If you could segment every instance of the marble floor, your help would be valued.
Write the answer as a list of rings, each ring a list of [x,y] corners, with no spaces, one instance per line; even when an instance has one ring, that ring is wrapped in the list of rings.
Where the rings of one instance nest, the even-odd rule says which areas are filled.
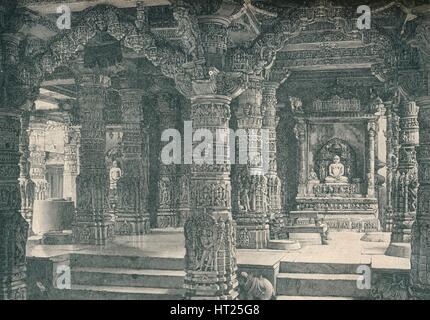
[[[350,232],[331,232],[329,238],[328,245],[307,246],[295,251],[284,251],[263,249],[259,250],[237,250],[238,264],[247,265],[253,265],[272,266],[281,260],[293,262],[338,263],[371,264],[372,268],[388,270],[392,269],[401,270],[410,270],[410,259],[391,257],[384,255],[389,243],[390,237],[388,233],[376,233],[366,234]],[[41,245],[30,241],[26,252],[28,257],[50,258],[61,255],[73,253],[129,256],[158,257],[183,258],[185,254],[183,229],[154,229],[150,234],[141,236],[117,236],[113,243],[105,246],[75,245]]]

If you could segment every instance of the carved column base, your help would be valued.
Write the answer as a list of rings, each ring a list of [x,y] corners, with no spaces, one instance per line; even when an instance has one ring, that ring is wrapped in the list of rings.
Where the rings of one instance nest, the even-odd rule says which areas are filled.
[[[78,244],[99,245],[105,245],[110,242],[114,239],[115,228],[114,221],[95,221],[91,222],[83,221],[76,222],[73,226],[73,234],[74,242]]]
[[[236,289],[238,286],[238,282],[235,274],[227,278],[225,273],[217,272],[192,271],[187,273],[184,286],[187,291],[185,295],[185,299],[192,300],[236,300],[238,297],[238,292]]]
[[[178,211],[178,220],[177,227],[184,227],[185,223],[190,216],[191,215],[191,211],[190,208],[179,208]]]
[[[4,273],[0,273],[0,300],[26,300],[27,298],[26,273],[26,269],[25,265],[20,265],[22,266],[12,268],[9,272]]]
[[[28,230],[28,224],[19,213],[14,215],[0,217],[0,241],[2,248],[0,248],[0,300],[24,300],[27,298],[26,275],[26,267],[25,263],[26,249],[26,245]]]
[[[237,269],[234,241],[235,239],[235,227],[231,217],[217,217],[205,214],[189,217],[184,227],[186,243],[186,274],[184,288],[186,289],[185,298],[192,300],[235,300],[238,296],[238,283],[236,275]],[[196,245],[201,245],[200,249],[197,249]]]
[[[120,212],[116,218],[115,223],[115,235],[142,235],[150,233],[150,222],[149,217],[143,216],[137,216],[132,213],[130,214]]]
[[[394,221],[394,225],[391,237],[391,242],[396,243],[407,243],[411,242],[412,232],[412,226],[415,219],[416,218],[411,216],[409,217],[404,217],[400,219],[395,218]]]
[[[270,226],[270,239],[275,240],[279,240],[288,239],[288,234],[286,234],[284,230],[286,225],[285,221],[285,217],[283,213],[278,212],[273,215],[273,220],[272,218],[269,224]]]
[[[174,228],[178,227],[178,216],[174,211],[173,213],[170,209],[162,210],[164,209],[159,209],[157,213],[157,227],[160,228],[167,228],[171,227]]]
[[[269,225],[268,225],[265,217],[260,213],[244,213],[240,214],[235,214],[235,221],[237,224],[237,240],[236,247],[242,249],[259,249],[266,248],[269,238]]]

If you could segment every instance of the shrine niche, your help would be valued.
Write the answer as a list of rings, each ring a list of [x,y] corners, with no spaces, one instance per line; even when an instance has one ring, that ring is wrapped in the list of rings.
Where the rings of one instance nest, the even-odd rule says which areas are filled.
[[[347,183],[356,176],[354,172],[356,165],[356,161],[355,152],[347,142],[343,140],[335,138],[326,143],[317,154],[316,163],[316,172],[318,176],[320,181],[327,181],[330,176],[330,167],[332,164],[335,157],[339,157],[339,162],[344,168],[344,172],[340,176],[346,178],[338,182],[343,182]]]
[[[298,191],[295,201],[295,207],[290,213],[290,224],[296,226],[312,224],[322,219],[331,229],[364,231],[379,229],[377,200],[375,194],[375,155],[376,145],[375,141],[377,132],[376,124],[378,118],[369,106],[362,105],[360,100],[354,97],[344,98],[334,95],[334,97],[324,100],[317,97],[311,103],[308,96],[304,103],[300,98],[290,98],[292,112],[296,121],[295,132],[298,143]]]

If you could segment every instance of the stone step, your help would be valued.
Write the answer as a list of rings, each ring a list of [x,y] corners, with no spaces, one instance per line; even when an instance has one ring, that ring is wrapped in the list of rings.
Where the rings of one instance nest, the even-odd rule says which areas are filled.
[[[72,283],[80,285],[108,286],[139,287],[178,289],[183,288],[185,273],[184,271],[170,270],[150,270],[134,269],[112,268],[96,268],[74,267],[71,269]]]
[[[143,269],[162,270],[175,270],[182,271],[185,269],[184,258],[154,257],[131,256],[121,255],[85,254],[71,254],[71,266],[73,267],[113,268]]]
[[[280,296],[277,296],[276,300],[290,300],[288,301],[297,300],[354,300],[354,298],[350,297],[340,297],[320,296],[289,296],[284,295]]]
[[[285,261],[280,261],[280,273],[298,273],[321,274],[358,274],[357,269],[361,264],[348,263],[344,263],[340,262],[339,263],[331,262],[326,263],[316,262],[307,262]]]
[[[70,289],[66,289],[62,290],[56,289],[53,294],[53,299],[60,300],[183,300],[184,289],[171,289],[153,288],[133,287],[111,286],[102,286],[80,285],[72,285]]]
[[[300,296],[323,296],[364,298],[369,296],[370,290],[362,290],[358,288],[357,281],[361,275],[347,274],[321,274],[299,273],[280,273],[277,277],[277,295]]]
[[[273,250],[280,250],[293,251],[301,249],[301,246],[299,242],[298,241],[288,240],[269,240],[267,248]]]

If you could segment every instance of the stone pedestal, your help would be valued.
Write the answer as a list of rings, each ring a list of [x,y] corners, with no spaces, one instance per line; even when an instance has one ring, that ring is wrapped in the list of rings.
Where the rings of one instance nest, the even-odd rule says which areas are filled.
[[[34,203],[34,217],[32,227],[35,234],[42,235],[49,232],[56,231],[71,230],[74,217],[74,206],[73,202],[69,201],[59,200],[36,200]]]

